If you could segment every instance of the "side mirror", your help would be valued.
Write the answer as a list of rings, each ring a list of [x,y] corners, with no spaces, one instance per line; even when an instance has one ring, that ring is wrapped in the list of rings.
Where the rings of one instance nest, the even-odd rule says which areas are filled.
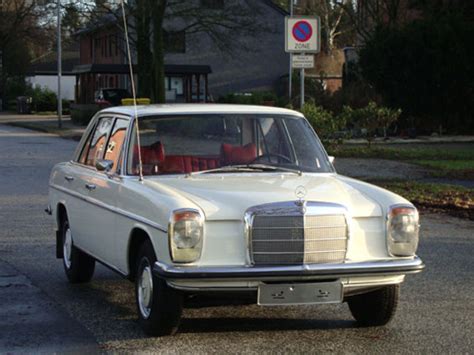
[[[333,164],[335,160],[335,157],[333,156],[328,156],[329,160],[330,163]]]
[[[111,170],[112,170],[114,163],[112,160],[108,160],[101,159],[97,160],[95,166],[98,171],[108,172]]]

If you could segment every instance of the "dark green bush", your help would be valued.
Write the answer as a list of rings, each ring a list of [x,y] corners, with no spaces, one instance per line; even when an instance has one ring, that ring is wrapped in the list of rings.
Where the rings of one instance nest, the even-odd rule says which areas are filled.
[[[71,121],[76,125],[83,126],[88,124],[92,118],[100,109],[99,105],[93,104],[70,104]]]
[[[32,96],[32,110],[37,112],[56,111],[57,109],[57,98],[56,93],[49,89],[45,87],[40,87],[38,86],[33,88],[29,88],[26,92],[26,96]]]
[[[338,116],[341,122],[346,122],[351,124],[351,126],[365,130],[365,138],[367,139],[369,147],[371,146],[371,142],[380,131],[381,131],[384,136],[388,127],[399,119],[402,111],[399,109],[392,109],[378,105],[374,102],[370,102],[366,107],[353,109],[349,106],[344,106],[342,113]]]
[[[335,138],[336,132],[340,131],[345,128],[346,124],[345,118],[341,116],[336,116],[331,112],[326,110],[322,107],[314,104],[315,103],[311,101],[306,103],[301,110],[303,114],[313,127],[316,132],[320,137],[323,141],[328,142]]]
[[[221,97],[217,100],[220,103],[239,104],[250,105],[269,105],[282,107],[286,105],[286,101],[283,97],[278,97],[274,92],[270,91],[255,91],[257,92],[241,93],[229,94]]]
[[[399,28],[379,28],[361,51],[360,56],[360,63],[363,75],[383,97],[384,103],[392,107],[401,107],[407,117],[418,117],[423,128],[437,131],[440,126],[447,128],[452,132],[474,132],[473,112],[474,108],[474,47],[471,42],[474,35],[474,23],[464,14],[457,12],[453,12],[428,16]]]

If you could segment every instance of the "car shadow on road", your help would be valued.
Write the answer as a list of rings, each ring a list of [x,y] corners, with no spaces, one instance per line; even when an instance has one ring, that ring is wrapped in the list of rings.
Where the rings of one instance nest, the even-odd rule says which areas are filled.
[[[243,317],[226,317],[224,318],[183,318],[179,330],[180,333],[211,333],[234,332],[277,331],[310,330],[325,330],[351,328],[357,328],[355,321],[347,320],[332,320],[310,319],[271,318]]]

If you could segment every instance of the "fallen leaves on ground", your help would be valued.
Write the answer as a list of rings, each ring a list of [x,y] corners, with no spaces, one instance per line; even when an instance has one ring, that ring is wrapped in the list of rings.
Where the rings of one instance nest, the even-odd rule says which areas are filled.
[[[392,191],[400,195],[409,200],[418,207],[434,210],[443,210],[460,217],[467,218],[474,220],[474,189],[446,184],[425,183],[417,182],[395,181],[372,181],[372,183]]]

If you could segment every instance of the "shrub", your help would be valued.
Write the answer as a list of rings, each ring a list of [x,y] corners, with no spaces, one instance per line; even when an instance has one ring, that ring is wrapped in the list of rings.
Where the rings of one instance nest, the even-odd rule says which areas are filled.
[[[45,87],[38,87],[40,86],[27,90],[27,96],[32,96],[32,107],[34,111],[38,112],[53,111],[57,111],[57,98],[56,93],[49,89]]]
[[[286,103],[285,99],[278,97],[274,92],[270,91],[255,91],[257,92],[241,93],[234,93],[223,96],[218,99],[219,103],[239,104],[250,105],[267,105],[284,106]]]
[[[402,111],[399,109],[392,109],[378,105],[374,102],[370,102],[366,107],[354,109],[349,106],[344,106],[342,112],[339,116],[342,121],[350,123],[354,127],[359,128],[365,131],[365,137],[368,142],[368,146],[370,147],[373,140],[379,131],[383,130],[383,135],[386,136],[386,129],[392,124],[398,120]]]
[[[462,12],[450,4],[450,9],[441,16],[437,13],[427,14],[418,20],[397,28],[379,27],[360,52],[360,63],[364,77],[381,93],[386,103],[394,107],[401,107],[408,117],[418,117],[422,128],[437,130],[440,125],[453,132],[474,132],[474,122],[472,114],[474,110],[474,67],[473,63],[474,51],[472,40],[474,33],[474,24],[467,12]],[[459,3],[471,3],[465,0]]]
[[[70,106],[71,120],[73,124],[82,126],[88,124],[92,118],[100,109],[99,105],[95,104],[71,104]]]
[[[320,106],[315,105],[312,101],[305,103],[301,111],[301,112],[308,120],[320,137],[327,142],[329,142],[335,138],[335,133],[345,128],[346,124],[345,118],[341,116],[335,117],[332,112],[326,110]]]

